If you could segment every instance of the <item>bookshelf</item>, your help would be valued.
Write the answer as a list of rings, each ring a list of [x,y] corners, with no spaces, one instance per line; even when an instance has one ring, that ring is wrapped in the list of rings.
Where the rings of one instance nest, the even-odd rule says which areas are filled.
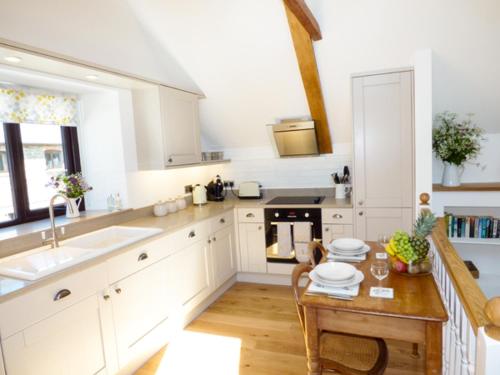
[[[450,237],[449,241],[454,244],[466,244],[487,245],[499,245],[500,247],[500,239],[498,238],[462,238]]]

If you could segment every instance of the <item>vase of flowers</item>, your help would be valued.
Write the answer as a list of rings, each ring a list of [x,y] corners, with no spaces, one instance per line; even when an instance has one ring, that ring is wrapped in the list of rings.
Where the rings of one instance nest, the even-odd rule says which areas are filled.
[[[473,123],[471,113],[463,120],[459,120],[457,113],[445,112],[437,114],[434,121],[435,125],[433,132],[433,150],[437,157],[443,161],[444,167],[442,182],[443,186],[459,186],[461,175],[464,169],[464,164],[476,158],[480,151],[483,130]]]
[[[74,174],[61,174],[56,177],[52,177],[47,185],[52,187],[57,190],[58,193],[66,197],[68,201],[66,207],[66,217],[71,218],[75,218],[80,216],[79,206],[85,193],[92,190],[92,187],[87,184],[81,173],[76,173]]]

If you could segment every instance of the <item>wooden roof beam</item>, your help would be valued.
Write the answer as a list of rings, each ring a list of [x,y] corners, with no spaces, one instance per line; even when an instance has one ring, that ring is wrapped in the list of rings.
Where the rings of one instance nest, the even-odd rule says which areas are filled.
[[[308,33],[313,41],[317,41],[322,39],[321,31],[319,25],[311,11],[305,2],[305,0],[284,0],[284,2],[290,11],[292,12]]]

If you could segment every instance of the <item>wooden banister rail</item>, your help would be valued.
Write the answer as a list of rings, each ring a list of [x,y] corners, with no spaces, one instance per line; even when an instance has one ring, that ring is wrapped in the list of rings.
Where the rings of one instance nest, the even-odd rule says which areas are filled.
[[[472,276],[459,255],[453,246],[449,241],[446,231],[446,224],[443,218],[439,218],[437,225],[432,234],[433,241],[456,291],[473,329],[476,335],[479,327],[488,326],[490,322],[486,314],[485,309],[488,300]]]
[[[490,322],[485,328],[485,333],[491,338],[500,341],[500,297],[496,297],[489,300],[486,304],[485,313],[488,318]]]

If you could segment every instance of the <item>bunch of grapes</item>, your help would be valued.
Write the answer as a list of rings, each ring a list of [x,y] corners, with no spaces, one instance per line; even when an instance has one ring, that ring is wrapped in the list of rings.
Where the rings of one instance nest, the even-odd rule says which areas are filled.
[[[398,254],[408,262],[417,260],[417,256],[414,251],[410,243],[410,236],[405,232],[400,230],[395,232],[393,238],[396,245],[396,250]]]

